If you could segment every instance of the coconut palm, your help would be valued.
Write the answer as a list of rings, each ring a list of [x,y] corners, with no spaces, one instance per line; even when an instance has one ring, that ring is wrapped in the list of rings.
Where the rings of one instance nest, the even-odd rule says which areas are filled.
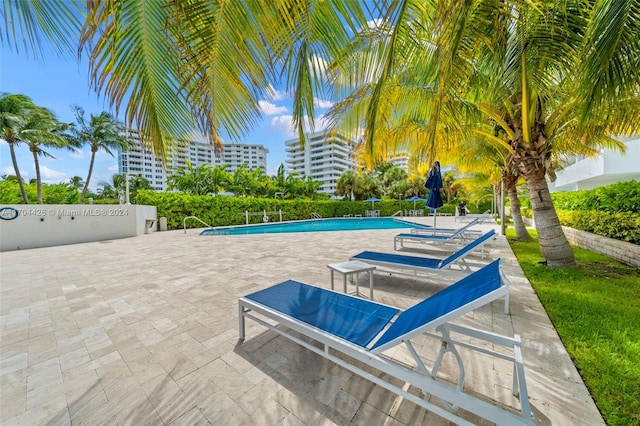
[[[114,149],[125,150],[131,147],[132,142],[124,136],[125,132],[124,127],[120,124],[107,112],[102,112],[97,115],[92,115],[87,119],[83,108],[76,106],[74,109],[77,125],[77,127],[72,128],[72,133],[75,138],[78,145],[88,144],[91,152],[89,168],[80,199],[80,203],[82,204],[88,190],[93,170],[96,153],[101,150],[112,156]]]
[[[69,181],[69,185],[70,185],[74,188],[75,188],[79,191],[83,188],[84,184],[82,177],[78,176],[73,176]]]
[[[179,167],[172,170],[172,174],[167,178],[169,190],[177,190],[185,193],[197,195],[208,195],[214,192],[215,187],[212,183],[212,177],[214,168],[209,164],[203,164],[195,168],[189,160],[185,160],[185,167]]]
[[[27,96],[18,94],[9,94],[3,92],[0,96],[0,122],[2,126],[2,138],[8,143],[13,166],[19,186],[23,201],[25,204],[29,203],[23,180],[20,173],[14,148],[24,140],[22,134],[27,114],[36,107],[32,100]]]
[[[39,157],[55,158],[52,154],[44,150],[45,147],[62,148],[72,149],[76,147],[75,142],[69,135],[64,132],[72,126],[69,124],[59,122],[55,116],[50,110],[41,107],[37,107],[29,111],[25,118],[20,132],[24,142],[28,144],[29,149],[33,156],[36,176],[36,183],[38,203],[43,205],[42,184]]]
[[[550,197],[546,177],[554,178],[554,165],[560,154],[594,154],[600,146],[621,147],[610,135],[638,132],[640,73],[636,64],[640,45],[640,1],[610,2],[508,2],[484,1],[463,3],[445,1],[424,8],[409,0],[392,3],[378,32],[384,36],[368,39],[333,67],[342,71],[339,82],[349,79],[353,93],[368,93],[366,149],[375,151],[379,104],[399,100],[393,111],[398,123],[406,128],[403,137],[413,132],[414,150],[431,159],[440,151],[449,149],[461,140],[470,140],[479,135],[507,148],[509,168],[516,171],[526,180],[538,231],[541,252],[550,266],[575,266],[573,253],[564,235]],[[404,87],[404,97],[396,96],[399,86]],[[352,70],[361,70],[357,79]]]
[[[355,172],[350,170],[341,174],[337,181],[336,188],[336,194],[342,196],[346,196],[351,202],[355,197],[355,193],[359,191],[358,187],[362,184],[360,176]]]
[[[167,154],[173,139],[191,128],[190,111],[198,125],[216,144],[220,129],[240,137],[259,115],[257,104],[284,75],[286,89],[294,94],[293,120],[303,141],[307,119],[313,125],[313,99],[332,83],[336,98],[362,102],[365,114],[352,114],[347,122],[352,129],[365,125],[366,151],[374,161],[377,147],[390,141],[379,138],[387,121],[398,121],[404,124],[415,156],[429,165],[442,147],[466,136],[461,126],[473,123],[468,114],[478,122],[477,130],[512,149],[512,164],[526,180],[531,197],[543,256],[551,266],[571,266],[575,262],[549,197],[545,174],[552,178],[555,155],[577,152],[594,152],[600,145],[613,144],[610,134],[627,134],[638,130],[640,70],[636,63],[640,46],[640,0],[604,1],[567,0],[562,2],[477,0],[472,2],[403,0],[385,2],[323,1],[233,2],[144,0],[132,2],[87,2],[80,46],[88,51],[94,87],[118,109],[129,94],[125,120],[130,127],[135,122],[160,158]],[[33,35],[19,33],[43,25],[42,34],[51,35],[53,27],[72,28],[60,9],[26,10],[9,2],[10,12],[18,16],[9,23],[19,36],[33,40]],[[7,30],[9,43],[17,37]]]

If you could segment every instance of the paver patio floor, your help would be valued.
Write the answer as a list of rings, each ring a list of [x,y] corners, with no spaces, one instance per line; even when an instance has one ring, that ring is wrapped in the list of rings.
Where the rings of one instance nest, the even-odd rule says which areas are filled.
[[[223,236],[199,236],[195,229],[185,234],[181,231],[160,232],[133,238],[0,253],[0,422],[5,425],[126,424],[181,425],[204,424],[227,425],[436,425],[448,422],[314,354],[250,321],[245,342],[238,342],[238,297],[290,278],[330,289],[329,263],[342,262],[363,249],[393,252],[393,230]],[[487,258],[473,257],[472,264],[479,265],[499,256],[511,283],[511,315],[504,315],[502,299],[465,316],[459,322],[499,333],[522,335],[526,378],[536,423],[562,425],[605,424],[504,237],[500,237],[488,246]],[[418,278],[376,273],[374,299],[403,309],[462,277],[458,272]],[[464,353],[468,389],[500,404],[520,406],[511,393],[511,365],[482,356]],[[433,358],[438,348],[425,336],[416,349],[427,358]],[[460,227],[452,218],[438,218],[438,227]],[[453,359],[446,358],[444,373],[455,371]],[[368,288],[366,274],[361,274],[361,287]],[[433,218],[414,219],[429,224]],[[485,224],[480,227],[486,230],[496,225]],[[405,357],[401,350],[392,356]]]

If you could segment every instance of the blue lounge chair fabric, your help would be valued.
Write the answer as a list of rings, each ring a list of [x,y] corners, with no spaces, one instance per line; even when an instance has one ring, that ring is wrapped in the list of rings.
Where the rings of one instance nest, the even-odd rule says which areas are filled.
[[[377,265],[413,270],[415,272],[427,270],[440,270],[448,268],[457,263],[464,263],[464,257],[474,250],[481,247],[495,236],[495,230],[490,230],[478,238],[472,241],[444,259],[438,259],[419,256],[411,256],[394,253],[389,253],[366,251],[362,252],[351,257],[350,260],[358,260]],[[469,266],[464,266],[463,269],[470,271]]]
[[[362,299],[344,299],[337,293],[291,280],[289,280],[272,287],[246,296],[246,298],[278,310],[278,311],[358,345],[364,347],[376,336],[400,310]]]
[[[418,233],[400,233],[394,236],[394,250],[398,250],[398,243],[400,244],[400,248],[404,248],[404,242],[407,241],[416,242],[424,244],[440,245],[449,244],[466,244],[481,236],[483,234],[471,234],[465,233],[462,229],[457,232],[449,235],[435,234],[437,235],[429,235]]]
[[[508,337],[450,322],[461,316],[508,294],[508,288],[502,281],[498,259],[490,264],[404,311],[379,303],[290,280],[239,299],[240,341],[245,340],[245,318],[251,319],[282,335],[313,352],[457,424],[472,424],[458,415],[457,407],[500,425],[533,424],[526,386],[519,336]],[[487,354],[514,363],[513,394],[520,397],[520,413],[516,414],[464,392],[464,363],[457,346]],[[428,371],[422,359],[412,344],[411,339],[422,334],[438,339],[442,342],[432,370]],[[435,379],[445,352],[450,352],[458,361],[459,375],[456,387]],[[407,366],[405,360],[397,361],[384,352],[404,342],[416,365],[412,368]],[[468,339],[457,340],[451,336],[455,333],[490,342],[490,346],[470,344]],[[427,395],[417,395],[401,385],[397,381],[415,386]],[[442,400],[447,408],[433,404],[428,395],[432,395]],[[360,362],[369,366],[366,370],[359,367]],[[371,374],[372,368],[385,374]],[[514,351],[511,356],[504,348]],[[312,340],[300,338],[298,333]],[[371,331],[360,330],[371,326]],[[502,346],[496,352],[493,346]],[[348,330],[349,324],[355,331]]]

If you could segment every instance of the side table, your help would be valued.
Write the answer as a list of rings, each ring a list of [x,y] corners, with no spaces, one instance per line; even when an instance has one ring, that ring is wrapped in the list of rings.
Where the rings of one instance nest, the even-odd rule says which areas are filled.
[[[331,272],[331,288],[334,289],[334,272],[337,272],[343,275],[343,291],[347,293],[347,277],[350,276],[353,282],[353,275],[356,275],[355,283],[356,287],[356,295],[364,296],[359,293],[358,274],[362,272],[368,272],[369,276],[370,296],[369,295],[370,300],[373,300],[373,272],[377,267],[360,261],[350,261],[339,263],[329,264],[328,267]]]

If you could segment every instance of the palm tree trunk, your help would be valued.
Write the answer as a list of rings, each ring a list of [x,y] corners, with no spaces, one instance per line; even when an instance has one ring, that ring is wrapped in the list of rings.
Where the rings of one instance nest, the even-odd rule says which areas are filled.
[[[36,175],[37,195],[38,200],[38,204],[43,204],[42,191],[42,186],[41,177],[38,158],[38,151],[33,149],[32,148],[32,152],[34,159],[34,163]]]
[[[527,230],[523,222],[520,206],[519,198],[518,198],[516,185],[517,177],[510,175],[505,175],[503,179],[505,183],[505,187],[510,201],[510,212],[516,232],[517,239],[521,241],[528,241],[532,239]]]
[[[24,183],[21,177],[18,166],[14,148],[14,142],[8,142],[12,161],[14,169],[24,203],[29,205],[28,197],[25,190]]]
[[[82,204],[84,200],[86,193],[88,189],[91,177],[95,159],[96,151],[92,149],[92,153],[87,177],[80,199],[79,204]]]
[[[577,267],[572,249],[567,240],[564,234],[550,195],[547,182],[543,174],[536,173],[525,176],[531,202],[536,229],[538,233],[539,245],[542,256],[545,258],[548,266],[557,267]]]

